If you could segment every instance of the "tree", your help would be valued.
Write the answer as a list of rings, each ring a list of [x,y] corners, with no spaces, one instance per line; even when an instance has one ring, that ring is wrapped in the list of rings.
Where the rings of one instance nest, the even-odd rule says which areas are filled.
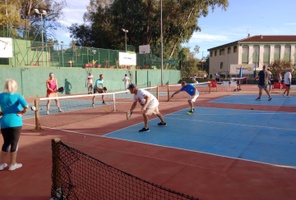
[[[275,60],[275,61],[271,63],[269,67],[270,67],[270,70],[272,74],[277,76],[280,73],[282,73],[286,71],[287,69],[292,67],[292,65],[291,61],[281,60]]]
[[[95,0],[91,0],[88,12],[84,17],[85,21],[90,22],[89,29],[91,38],[89,41],[93,44],[89,46],[101,48],[118,48],[124,49],[125,40],[122,28],[128,29],[128,44],[134,46],[137,51],[139,45],[149,44],[154,55],[161,55],[160,27],[161,9],[159,0],[117,0],[111,1]],[[188,42],[194,32],[201,30],[197,23],[197,19],[202,16],[206,16],[210,9],[214,10],[216,6],[225,9],[228,5],[228,0],[181,0],[183,1],[162,0],[163,4],[162,14],[163,18],[163,30],[164,58],[169,59],[177,58],[183,42]],[[79,26],[71,26],[70,31],[74,39],[81,41],[84,45],[87,41],[77,35]]]
[[[53,36],[50,30],[54,30],[62,26],[57,22],[62,16],[62,10],[66,5],[66,0],[13,0],[0,0],[0,28],[2,29],[4,28],[8,30],[9,29],[16,33],[15,37],[21,37],[27,39],[28,32],[32,33],[31,34],[29,39],[34,40],[40,31],[40,27],[43,23],[39,14],[38,14],[33,10],[36,9],[45,10],[47,14],[43,18],[46,22],[46,36]]]
[[[190,49],[188,48],[182,48],[178,55],[180,62],[181,69],[181,74],[183,78],[186,78],[191,77],[197,73],[199,71],[198,66],[199,60],[194,57],[194,53],[190,52]]]

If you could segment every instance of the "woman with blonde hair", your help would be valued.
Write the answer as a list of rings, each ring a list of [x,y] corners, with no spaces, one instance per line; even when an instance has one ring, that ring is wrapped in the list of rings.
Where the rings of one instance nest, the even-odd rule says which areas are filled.
[[[1,121],[1,131],[3,138],[4,142],[2,146],[2,150],[0,156],[0,170],[4,170],[8,166],[5,162],[7,156],[10,151],[10,164],[8,170],[12,171],[22,167],[22,164],[16,162],[17,153],[19,140],[23,123],[22,121],[22,117],[26,112],[28,108],[28,104],[22,95],[16,93],[17,89],[17,82],[12,79],[8,79],[5,83],[4,88],[4,92],[0,94],[0,104],[1,110],[0,115],[2,116]]]

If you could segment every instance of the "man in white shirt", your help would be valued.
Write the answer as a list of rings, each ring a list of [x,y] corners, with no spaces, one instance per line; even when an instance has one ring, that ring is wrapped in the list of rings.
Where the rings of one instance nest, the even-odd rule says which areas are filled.
[[[286,96],[289,96],[290,87],[292,83],[292,76],[293,68],[289,68],[285,74],[284,75],[284,83],[286,86],[286,88],[282,95],[285,96],[286,93]]]
[[[122,81],[124,82],[125,90],[127,90],[129,85],[130,85],[130,79],[127,75],[126,73]]]
[[[167,125],[161,113],[160,113],[158,108],[159,102],[155,96],[149,92],[143,89],[138,89],[136,85],[134,84],[130,84],[128,87],[128,88],[132,95],[133,93],[134,95],[134,100],[132,105],[130,109],[131,114],[136,107],[137,103],[138,102],[142,107],[141,111],[144,119],[144,127],[138,132],[149,132],[150,130],[148,126],[148,122],[149,118],[150,115],[154,114],[162,121],[157,124],[160,126],[165,126]]]

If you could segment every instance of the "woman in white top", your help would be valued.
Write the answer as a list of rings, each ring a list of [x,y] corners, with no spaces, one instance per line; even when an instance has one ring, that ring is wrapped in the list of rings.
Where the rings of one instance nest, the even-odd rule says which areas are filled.
[[[91,72],[90,71],[86,79],[86,83],[88,90],[88,94],[92,94],[93,88],[93,84],[94,80],[93,76]]]

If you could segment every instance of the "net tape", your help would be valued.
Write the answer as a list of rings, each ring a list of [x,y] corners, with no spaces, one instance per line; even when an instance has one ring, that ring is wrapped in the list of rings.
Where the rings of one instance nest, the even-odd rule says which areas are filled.
[[[131,105],[133,96],[129,91],[119,91],[117,92],[100,93],[92,94],[70,95],[56,97],[46,98],[40,98],[35,101],[34,109],[36,113],[35,118],[35,129],[38,130],[42,127],[53,127],[65,125],[81,121],[85,121],[94,118],[107,115],[113,112],[126,112]],[[157,87],[149,87],[145,88],[139,88],[144,89],[150,92],[156,96],[158,95],[157,91]],[[59,100],[60,107],[64,111],[60,113],[55,104],[55,99]],[[50,106],[49,115],[47,113],[46,104],[48,100],[51,100]],[[105,99],[106,104],[101,103],[102,100],[101,97],[103,94]],[[95,97],[95,107],[92,107],[92,98]]]
[[[155,200],[153,199],[162,200],[197,200],[198,198],[187,195],[168,189],[164,187],[144,180],[113,167],[86,154],[78,150],[68,146],[59,140],[53,138],[52,143],[52,154],[53,158],[52,177],[52,182],[51,195],[52,199],[67,200],[71,199],[104,200],[140,200],[147,199]]]

